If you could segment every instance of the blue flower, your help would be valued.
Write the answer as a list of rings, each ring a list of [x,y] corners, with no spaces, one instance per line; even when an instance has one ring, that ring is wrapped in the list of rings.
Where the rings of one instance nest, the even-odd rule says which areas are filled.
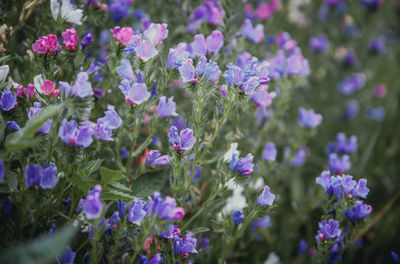
[[[275,161],[277,156],[277,150],[274,143],[272,142],[267,142],[264,147],[263,152],[263,157],[264,161]]]
[[[20,129],[19,125],[14,121],[7,121],[6,124],[9,128],[15,130],[15,131],[19,131]]]
[[[352,195],[364,198],[368,195],[369,191],[370,190],[366,187],[367,183],[367,180],[365,179],[360,179],[354,188],[352,192]]]
[[[132,203],[128,212],[128,216],[127,217],[130,222],[135,224],[139,225],[146,215],[146,210],[145,212],[146,205],[145,201],[138,199],[134,199],[134,200]]]
[[[36,164],[30,164],[32,165],[27,165],[25,169],[25,180],[27,187],[31,187],[36,184],[39,183],[40,180],[42,175],[40,165]]]
[[[50,163],[50,166],[47,168],[43,169],[42,175],[39,184],[41,188],[46,189],[50,189],[54,187],[57,183],[58,182],[58,178],[55,176],[57,172],[57,168],[54,163]]]
[[[275,198],[275,195],[271,193],[270,192],[270,188],[267,184],[264,188],[263,192],[261,194],[258,198],[257,200],[257,204],[259,204],[263,206],[270,205],[268,206],[272,205]]]
[[[102,208],[101,195],[102,189],[100,185],[96,185],[90,190],[89,191],[87,196],[83,202],[82,209],[83,209],[83,213],[86,215],[87,219],[98,219],[102,212]]]
[[[16,96],[10,91],[11,90],[5,89],[2,94],[0,102],[0,105],[3,111],[9,111],[15,107],[17,102],[16,100]]]
[[[246,155],[246,157],[238,159],[233,169],[233,173],[237,171],[241,173],[241,175],[248,175],[252,173],[254,165],[252,161],[253,161],[253,155],[249,153],[249,154]],[[233,158],[232,159],[233,161]]]
[[[322,121],[322,115],[320,114],[316,114],[313,109],[307,110],[301,107],[300,109],[299,107],[299,121],[301,126],[304,127],[308,128],[317,127]]]
[[[337,220],[329,219],[329,221],[324,220],[319,223],[319,232],[318,230],[319,235],[318,236],[319,240],[334,238],[340,238],[342,230],[340,229],[339,228],[339,222],[335,221]]]
[[[59,131],[60,137],[65,143],[70,145],[71,146],[79,146],[88,147],[92,142],[93,141],[92,136],[93,130],[91,127],[85,126],[78,127],[77,121],[73,120],[69,121],[69,122],[65,119],[64,118],[60,127]]]
[[[329,162],[328,160],[329,165],[329,169],[331,172],[332,173],[336,173],[341,174],[349,170],[351,167],[350,157],[347,154],[343,155],[340,159],[336,153],[333,153],[329,155]]]
[[[174,145],[174,149],[180,152],[187,151],[193,148],[194,143],[196,142],[196,138],[193,135],[193,130],[188,128],[183,129],[178,136],[178,130],[175,126],[171,126],[170,128],[170,132],[168,134],[169,142]]]
[[[180,238],[179,236],[175,235],[174,238],[174,249],[175,255],[183,255],[186,253],[198,253],[196,249],[197,240],[190,231],[185,236],[184,238]]]
[[[58,264],[73,264],[74,258],[75,260],[76,253],[71,250],[70,246],[66,246],[65,250],[64,251],[61,255],[56,257],[57,261]]]
[[[238,225],[243,221],[244,217],[243,212],[241,210],[237,210],[235,211],[234,211],[232,215],[232,219],[234,223],[234,225]]]
[[[148,165],[154,165],[161,166],[168,165],[170,164],[169,160],[168,155],[165,155],[161,156],[160,152],[157,150],[150,150],[150,151],[146,157],[145,164]]]
[[[165,96],[161,96],[159,100],[159,103],[157,109],[157,115],[162,119],[167,118],[171,116],[178,116],[178,114],[176,112],[176,104],[173,100],[173,97],[168,98],[168,102],[166,102],[166,98]]]
[[[127,59],[121,59],[120,64],[121,65],[116,68],[116,71],[121,77],[130,80],[128,81],[136,82],[136,77],[132,68],[132,66],[129,60]]]

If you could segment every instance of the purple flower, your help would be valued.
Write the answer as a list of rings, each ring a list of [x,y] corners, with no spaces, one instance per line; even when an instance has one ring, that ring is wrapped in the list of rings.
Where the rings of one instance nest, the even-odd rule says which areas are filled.
[[[270,192],[270,188],[267,184],[264,188],[263,192],[261,194],[258,198],[257,200],[257,204],[259,204],[263,206],[270,205],[268,206],[272,205],[275,198],[275,195],[271,193]]]
[[[83,212],[86,215],[87,219],[96,219],[101,215],[102,211],[101,195],[102,189],[100,185],[96,185],[88,192],[88,196],[84,200],[82,208],[83,208]]]
[[[320,176],[316,178],[316,183],[320,185],[327,191],[330,196],[332,193],[329,193],[330,185],[331,187],[331,181],[330,183],[331,176],[329,171],[323,171]]]
[[[62,254],[61,255],[56,257],[57,261],[58,264],[73,264],[74,258],[75,260],[76,253],[71,250],[70,246],[66,246],[66,247]]]
[[[149,99],[151,94],[147,91],[147,86],[143,83],[136,83],[132,84],[129,80],[125,79],[123,79],[119,87],[122,92],[125,96],[125,100],[130,104],[134,103],[139,105]]]
[[[227,69],[224,73],[224,77],[226,81],[229,86],[238,85],[240,85],[242,82],[242,69],[239,67],[230,63],[227,65],[228,71]]]
[[[50,163],[49,167],[43,169],[43,170],[39,184],[41,188],[46,189],[50,189],[54,187],[58,182],[58,178],[55,176],[57,172],[57,168],[54,163]]]
[[[313,109],[307,110],[301,107],[300,109],[299,107],[299,121],[301,126],[304,127],[308,128],[317,127],[322,121],[322,115],[320,114],[316,114]]]
[[[71,89],[71,95],[74,95],[80,98],[83,98],[88,97],[93,95],[93,91],[91,85],[91,84],[88,80],[89,77],[87,72],[80,72],[78,74],[74,84],[73,85]]]
[[[298,254],[300,255],[304,253],[307,249],[308,246],[305,240],[303,239],[302,238],[299,242],[298,249]]]
[[[348,120],[352,119],[353,118],[358,114],[359,110],[359,103],[357,101],[353,100],[348,103],[345,110],[343,114],[343,119]]]
[[[375,120],[379,121],[383,120],[383,119],[385,115],[385,111],[384,107],[380,107],[374,108],[368,107],[366,110],[366,116]]]
[[[200,56],[205,56],[207,52],[207,45],[206,40],[203,34],[198,34],[194,36],[194,41],[191,45],[192,52],[195,57]]]
[[[196,249],[197,240],[190,231],[185,236],[184,238],[180,238],[179,236],[175,235],[174,238],[174,249],[175,255],[183,255],[187,253],[198,253]]]
[[[150,151],[146,157],[145,164],[148,165],[164,166],[170,164],[169,160],[168,155],[165,155],[161,156],[160,152],[157,150],[150,150]]]
[[[82,39],[80,45],[82,49],[90,45],[93,41],[92,34],[89,32],[85,33],[82,37]]]
[[[339,229],[339,222],[336,221],[332,219],[329,219],[329,221],[324,220],[320,222],[319,221],[319,226],[318,237],[320,240],[334,238],[340,238],[342,231],[343,230]]]
[[[372,52],[377,52],[375,53],[382,52],[385,48],[385,38],[384,36],[380,36],[382,37],[375,38],[371,40],[370,44],[370,48]]]
[[[80,98],[83,98],[88,97],[93,95],[93,92],[91,84],[88,80],[89,76],[87,72],[82,72],[78,73],[77,77],[72,87],[66,82],[64,82],[60,81],[59,83],[62,88],[63,93],[66,97],[70,95],[76,96]]]
[[[73,120],[69,121],[69,122],[65,119],[64,118],[60,127],[59,131],[60,137],[65,143],[70,145],[71,146],[79,146],[88,147],[92,142],[93,141],[92,136],[93,130],[92,128],[88,126],[84,126],[78,127],[77,121]]]
[[[329,162],[328,160],[329,165],[329,169],[331,172],[332,173],[336,173],[341,174],[350,169],[351,167],[350,157],[347,155],[343,155],[340,159],[336,153],[333,153],[329,155]]]
[[[6,124],[9,128],[15,130],[15,131],[19,131],[20,129],[19,125],[14,121],[7,121]]]
[[[142,40],[136,49],[135,49],[137,57],[141,60],[145,62],[146,62],[158,54],[157,48],[156,50],[154,46],[154,45],[151,41],[147,40],[143,40],[143,42]]]
[[[399,260],[399,256],[396,252],[392,251],[391,252],[391,256],[395,264],[397,264]]]
[[[306,59],[301,55],[292,55],[286,59],[286,70],[288,75],[302,76],[306,76],[310,74],[310,70],[308,60]]]
[[[42,107],[40,102],[34,102],[33,107],[30,108],[28,113],[28,117],[30,118],[36,115],[41,111]],[[43,124],[41,128],[38,129],[37,133],[47,134],[49,131],[51,127],[52,123],[52,119],[49,119]]]
[[[40,165],[36,164],[29,164],[31,165],[27,165],[25,169],[25,179],[26,185],[27,187],[31,187],[36,184],[38,184],[42,176],[41,168]]]
[[[366,187],[367,183],[367,180],[365,179],[360,179],[356,185],[355,186],[352,192],[352,195],[355,196],[364,198],[368,195],[369,191],[370,190]]]
[[[130,2],[126,0],[110,0],[109,2],[108,9],[111,13],[112,19],[116,22],[120,21],[122,19],[127,16],[130,12],[129,8]]]
[[[251,77],[245,82],[241,86],[246,95],[250,96],[249,97],[253,96],[253,95],[259,84],[259,78],[255,76]]]
[[[242,173],[240,174],[244,176],[252,173],[254,169],[253,170],[254,165],[252,161],[253,161],[253,155],[249,153],[243,158],[237,159],[237,155],[234,154],[233,153],[231,162],[229,166],[229,170],[231,170],[233,167],[233,172],[237,172]]]
[[[256,25],[253,29],[253,26],[251,20],[247,19],[245,19],[242,29],[242,32],[243,36],[253,42],[258,43],[264,39],[264,26],[261,24]]]
[[[325,34],[322,35],[316,36],[311,38],[310,41],[310,48],[314,51],[319,52],[323,52],[327,50],[329,46],[329,42]]]
[[[254,221],[251,226],[252,226],[252,229],[260,228],[264,229],[270,227],[271,223],[271,221],[270,216],[266,215],[262,218],[259,218]]]
[[[267,142],[264,147],[263,152],[263,157],[264,161],[275,161],[276,159],[277,154],[277,150],[274,143],[272,142]]]
[[[118,200],[118,207],[119,213],[122,218],[124,218],[126,213],[127,204],[121,200]]]
[[[307,147],[300,147],[296,152],[294,157],[293,158],[291,162],[291,166],[294,167],[298,167],[302,166],[305,162],[305,159],[308,153],[308,151]]]
[[[223,45],[224,37],[222,33],[218,30],[214,30],[206,39],[207,51],[211,53],[216,53],[221,49]]]
[[[361,5],[363,6],[369,10],[373,11],[374,10],[380,5],[381,5],[383,1],[381,0],[361,0]]]
[[[174,149],[177,151],[187,151],[193,148],[194,143],[196,142],[196,138],[193,135],[193,130],[188,128],[184,129],[180,133],[178,137],[178,130],[175,126],[171,126],[169,134],[168,133],[169,142],[174,145]]]
[[[146,210],[145,212],[146,205],[145,201],[138,199],[134,199],[134,200],[132,203],[128,212],[128,216],[127,217],[130,222],[136,224],[136,225],[140,225],[141,221],[143,220],[146,215]]]
[[[179,68],[178,68],[181,75],[183,81],[186,82],[193,82],[195,83],[199,81],[194,77],[196,77],[196,73],[195,69],[193,65],[193,61],[190,59],[186,60],[188,61],[183,62]]]
[[[177,47],[174,49],[170,48],[169,53],[167,61],[167,69],[176,68],[182,65],[182,63],[187,61],[189,57],[190,54],[189,53],[187,50],[187,45],[184,43],[179,43]]]
[[[370,205],[364,204],[364,202],[362,201],[356,201],[355,204],[355,206],[350,209],[346,209],[345,211],[345,215],[349,218],[350,221],[354,223],[355,220],[367,217],[371,212],[372,210],[372,206]]]
[[[148,40],[155,46],[156,46],[161,43],[162,43],[163,40],[167,38],[168,34],[167,24],[163,23],[164,24],[157,24],[151,23],[149,27],[144,31],[144,37]]]
[[[10,90],[6,89],[4,89],[2,94],[0,102],[2,110],[5,111],[9,111],[15,107],[17,103],[16,98],[12,92]]]
[[[243,221],[244,217],[243,212],[241,210],[237,210],[235,211],[234,211],[232,215],[232,219],[234,223],[234,225],[238,225]]]
[[[157,115],[162,119],[167,118],[171,116],[178,116],[178,114],[176,112],[176,104],[173,100],[173,96],[169,98],[168,97],[168,102],[166,102],[166,98],[165,96],[161,96],[159,99],[159,102],[157,110]]]
[[[148,257],[147,257],[143,255],[140,256],[140,260],[139,264],[157,264],[161,263],[162,260],[161,253],[158,253],[154,254],[152,258],[149,261]]]
[[[122,124],[122,120],[119,116],[117,112],[115,111],[115,107],[111,105],[108,105],[107,107],[107,111],[105,111],[105,117],[101,118],[103,122],[107,122],[109,128],[111,129],[115,129],[119,128]]]
[[[1,181],[4,177],[4,164],[2,159],[0,159],[0,179]]]
[[[336,137],[336,143],[335,147],[336,151],[342,154],[347,153],[347,154],[352,153],[356,151],[358,147],[357,141],[357,137],[353,135],[348,140],[344,133],[338,133]]]
[[[116,68],[116,71],[121,77],[129,80],[130,81],[135,82],[136,80],[136,76],[134,72],[131,64],[129,60],[127,59],[121,59],[120,64],[121,65]]]
[[[344,80],[338,84],[338,88],[342,94],[346,95],[350,95],[354,93],[364,87],[365,83],[365,75],[361,73],[355,73],[350,77]]]

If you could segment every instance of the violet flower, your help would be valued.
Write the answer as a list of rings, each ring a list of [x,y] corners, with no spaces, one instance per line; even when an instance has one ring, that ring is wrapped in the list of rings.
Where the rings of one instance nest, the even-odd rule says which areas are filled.
[[[173,146],[174,150],[181,152],[188,151],[193,148],[193,146],[196,141],[196,139],[193,135],[193,130],[188,128],[182,129],[179,135],[178,134],[178,130],[175,126],[171,126],[169,130],[168,137],[169,142],[174,145]]]
[[[342,231],[343,230],[339,229],[339,222],[335,221],[337,220],[329,219],[329,221],[324,220],[320,222],[319,223],[319,232],[318,230],[319,235],[318,236],[319,240],[329,239],[334,238],[340,238]]]
[[[125,95],[125,99],[127,103],[131,104],[135,104],[139,105],[149,99],[151,94],[147,90],[147,86],[143,83],[136,83],[132,84],[129,80],[125,79],[124,78],[119,86],[121,92]]]
[[[275,161],[277,156],[277,150],[274,143],[272,142],[267,142],[264,147],[263,152],[263,157],[264,161]]]
[[[173,100],[173,96],[169,98],[168,97],[168,102],[166,102],[166,98],[165,96],[161,96],[159,99],[159,103],[157,109],[157,116],[159,116],[161,120],[172,116],[178,116],[178,114],[176,112],[176,104]]]
[[[263,191],[260,196],[259,196],[257,200],[257,204],[259,204],[263,206],[269,205],[270,206],[272,205],[275,198],[275,195],[270,192],[270,187],[267,185],[266,185],[263,190]]]
[[[8,89],[4,89],[1,96],[0,103],[1,109],[4,111],[9,111],[14,108],[17,104],[16,96],[9,90]]]
[[[322,115],[320,114],[316,114],[313,109],[307,110],[301,107],[300,109],[299,107],[299,121],[301,126],[304,127],[308,128],[317,127],[322,121]]]
[[[232,219],[234,223],[234,225],[238,225],[243,221],[244,217],[242,210],[237,210],[232,213]]]
[[[168,155],[165,155],[161,156],[160,152],[157,150],[150,150],[150,151],[146,157],[145,164],[148,165],[164,166],[170,164],[169,160]]]
[[[81,126],[80,128],[75,120],[68,121],[64,118],[60,127],[59,132],[60,137],[65,143],[70,145],[71,146],[81,146],[86,148],[87,147],[91,144],[93,140],[92,137],[93,130],[92,128],[87,126]]]
[[[90,191],[89,189],[88,195],[85,199],[82,206],[83,212],[86,215],[87,219],[98,219],[102,212],[102,208],[101,195],[102,189],[100,185],[95,185]]]

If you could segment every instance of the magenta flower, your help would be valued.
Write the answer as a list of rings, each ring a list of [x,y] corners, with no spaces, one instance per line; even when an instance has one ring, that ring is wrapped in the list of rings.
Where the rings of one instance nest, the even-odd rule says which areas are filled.
[[[66,29],[66,31],[62,33],[63,43],[68,51],[75,51],[77,48],[78,41],[78,36],[74,27],[70,29]]]
[[[40,88],[42,92],[46,95],[51,95],[55,96],[59,94],[59,90],[55,90],[55,83],[49,80],[45,80],[41,86]]]
[[[163,40],[167,38],[168,34],[167,24],[163,23],[164,24],[157,24],[151,23],[149,27],[144,31],[144,37],[148,40],[155,46],[162,43]]]
[[[54,55],[58,54],[61,50],[62,49],[58,42],[57,37],[56,35],[50,34],[49,35],[40,37],[32,46],[32,50],[37,53],[40,54]]]
[[[151,93],[147,91],[147,86],[143,83],[136,83],[132,84],[131,82],[126,79],[123,79],[120,84],[119,87],[122,92],[125,96],[125,100],[130,104],[136,104],[140,105],[142,103],[146,101],[150,98]]]
[[[168,98],[168,102],[166,102],[166,98],[165,96],[161,96],[160,99],[157,109],[157,115],[162,119],[167,118],[171,116],[178,116],[178,114],[176,112],[176,104],[173,100],[173,97]]]
[[[112,34],[114,39],[116,40],[120,43],[126,46],[132,41],[133,37],[133,29],[129,27],[125,27],[121,28],[118,26],[117,26],[110,30],[110,31]]]

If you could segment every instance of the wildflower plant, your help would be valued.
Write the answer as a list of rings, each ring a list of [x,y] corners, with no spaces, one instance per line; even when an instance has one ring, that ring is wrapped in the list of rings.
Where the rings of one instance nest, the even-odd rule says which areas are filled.
[[[374,32],[363,38],[363,48],[349,46],[359,31],[350,16],[354,12],[373,12],[380,7],[379,1],[364,1],[348,11],[344,0],[305,4],[304,11],[293,1],[246,1],[210,0],[203,1],[63,0],[45,1],[13,1],[0,4],[6,22],[0,29],[0,183],[1,214],[0,263],[243,263],[275,263],[282,262],[311,263],[333,263],[345,258],[355,241],[369,232],[368,217],[378,211],[373,203],[376,179],[371,179],[365,169],[376,155],[374,148],[386,145],[378,140],[381,127],[371,136],[365,131],[374,124],[382,124],[398,108],[390,94],[394,95],[395,73],[400,67],[389,55],[397,54],[395,32],[391,38]],[[297,29],[311,27],[310,20],[334,20],[343,19],[340,27],[333,29],[328,22],[315,23],[319,31],[305,35]],[[378,59],[391,64],[387,80],[379,78]],[[348,47],[340,47],[336,40],[340,34],[349,38]],[[399,145],[393,144],[387,155],[394,155]]]

